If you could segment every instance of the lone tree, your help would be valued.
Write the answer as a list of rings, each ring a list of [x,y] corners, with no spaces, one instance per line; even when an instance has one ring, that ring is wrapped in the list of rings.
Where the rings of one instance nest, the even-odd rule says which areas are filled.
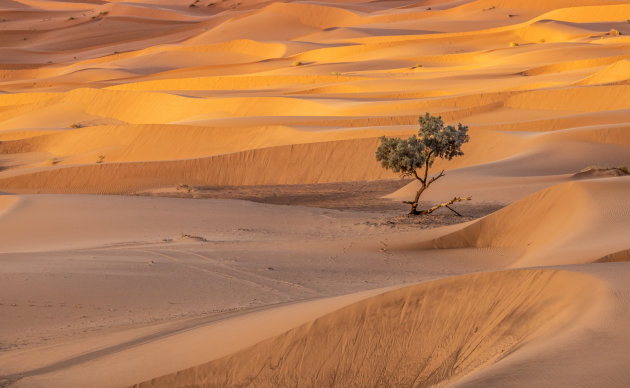
[[[383,168],[399,173],[404,177],[413,176],[419,181],[421,185],[417,192],[413,201],[403,202],[411,205],[410,215],[429,214],[442,207],[446,207],[457,215],[462,216],[449,206],[453,203],[472,199],[468,198],[455,197],[451,200],[423,211],[417,210],[420,197],[425,190],[437,180],[445,175],[443,170],[437,175],[429,177],[429,170],[437,158],[449,160],[457,156],[463,155],[461,148],[463,144],[469,141],[468,128],[459,123],[456,128],[450,125],[444,126],[441,116],[435,117],[427,113],[419,118],[420,126],[418,136],[414,135],[407,139],[381,137],[381,143],[376,152],[376,160],[380,162]]]

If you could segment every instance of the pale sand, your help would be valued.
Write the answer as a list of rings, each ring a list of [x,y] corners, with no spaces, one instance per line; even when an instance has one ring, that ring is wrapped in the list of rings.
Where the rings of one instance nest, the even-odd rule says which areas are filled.
[[[39,387],[95,386],[260,386],[627,386],[630,382],[628,314],[630,310],[630,177],[580,172],[585,166],[630,166],[630,7],[625,0],[540,0],[271,2],[263,0],[20,1],[0,1],[0,192],[0,261],[0,386]],[[471,126],[464,157],[435,163],[434,170],[446,169],[448,174],[425,194],[423,206],[461,195],[474,198],[462,206],[463,220],[445,212],[419,223],[399,217],[406,208],[391,201],[408,200],[417,183],[386,183],[397,177],[373,160],[380,135],[407,136],[417,131],[417,117],[427,111]]]

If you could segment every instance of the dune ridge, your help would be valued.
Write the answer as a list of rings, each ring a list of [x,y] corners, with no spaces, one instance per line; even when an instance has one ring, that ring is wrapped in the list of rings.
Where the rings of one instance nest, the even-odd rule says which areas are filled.
[[[513,351],[538,337],[560,329],[576,319],[586,307],[603,296],[598,290],[598,281],[583,275],[553,270],[522,270],[469,275],[412,286],[375,296],[324,316],[279,336],[269,339],[233,355],[193,368],[138,384],[133,387],[236,386],[295,386],[425,386],[441,385],[509,355]]]
[[[557,265],[578,262],[593,262],[612,251],[625,248],[626,240],[623,236],[630,226],[626,217],[630,204],[626,199],[630,189],[630,178],[619,177],[580,181],[566,182],[535,193],[509,205],[502,209],[459,230],[431,241],[431,245],[436,248],[447,249],[469,247],[505,247],[521,249],[522,254],[511,266]]]
[[[114,163],[95,164],[63,167],[38,171],[0,179],[0,187],[23,193],[43,192],[54,193],[131,193],[152,188],[168,187],[178,184],[205,186],[218,185],[248,185],[318,183],[357,180],[390,179],[396,175],[379,168],[371,150],[377,146],[378,138],[360,139],[318,143],[299,144],[258,149],[204,158],[170,161]],[[286,168],[309,162],[309,169]],[[361,154],[348,154],[355,149],[366,149],[370,151]]]
[[[0,0],[0,230],[0,333],[0,387],[122,386],[146,380],[136,386],[445,386],[620,386],[630,380],[628,361],[630,180],[621,166],[630,164],[630,4],[622,0],[399,0],[395,1],[193,0]],[[434,163],[431,173],[447,172],[422,198],[424,208],[459,195],[473,198],[457,205],[463,219],[442,209],[429,219],[404,218],[406,204],[419,185],[397,181],[374,160],[381,135],[406,137],[417,132],[419,115],[440,115],[447,124],[468,124],[471,139],[461,157]],[[265,321],[265,328],[249,321],[251,317]]]

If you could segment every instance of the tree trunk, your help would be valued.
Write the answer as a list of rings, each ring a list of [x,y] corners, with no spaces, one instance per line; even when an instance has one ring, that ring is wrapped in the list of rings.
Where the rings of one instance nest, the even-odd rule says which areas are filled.
[[[415,197],[413,201],[405,202],[410,204],[411,205],[411,209],[409,213],[409,215],[417,215],[420,213],[417,211],[417,207],[419,203],[419,199],[421,195],[426,188],[426,185],[423,184],[419,190],[417,192]]]

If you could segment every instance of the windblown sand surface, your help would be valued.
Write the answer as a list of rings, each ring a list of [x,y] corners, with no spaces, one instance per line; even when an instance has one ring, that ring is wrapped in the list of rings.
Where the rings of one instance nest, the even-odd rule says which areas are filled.
[[[590,0],[336,1],[197,0],[73,1],[0,0],[0,386],[22,387],[331,386],[591,386],[624,387],[630,385],[630,180],[622,166],[630,165],[630,9],[627,1]],[[422,207],[460,195],[474,198],[458,206],[463,218],[444,212],[418,219],[402,217],[417,185],[381,168],[373,156],[381,135],[408,136],[416,132],[418,116],[427,112],[471,126],[463,157],[437,162],[432,169],[448,171],[423,197]]]

